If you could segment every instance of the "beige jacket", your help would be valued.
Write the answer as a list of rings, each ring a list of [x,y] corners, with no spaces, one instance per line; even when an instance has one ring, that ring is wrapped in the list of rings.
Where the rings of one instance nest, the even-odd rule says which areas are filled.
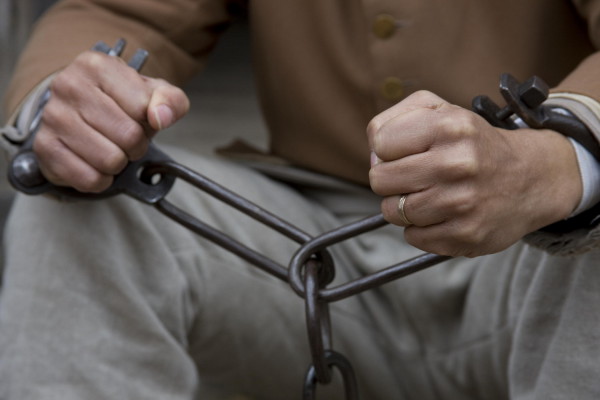
[[[249,9],[254,61],[260,95],[271,137],[272,152],[298,165],[362,183],[367,182],[369,152],[364,129],[373,116],[412,92],[421,89],[431,90],[449,101],[465,106],[478,94],[496,95],[498,78],[502,72],[509,72],[522,80],[536,74],[565,91],[584,94],[600,101],[600,55],[593,52],[600,44],[600,0],[530,0],[251,0]],[[99,40],[112,43],[121,36],[128,40],[130,53],[139,46],[149,50],[152,56],[143,72],[181,84],[200,70],[207,55],[228,23],[227,0],[65,0],[52,9],[38,25],[21,59],[7,97],[7,108],[12,111],[35,84]]]

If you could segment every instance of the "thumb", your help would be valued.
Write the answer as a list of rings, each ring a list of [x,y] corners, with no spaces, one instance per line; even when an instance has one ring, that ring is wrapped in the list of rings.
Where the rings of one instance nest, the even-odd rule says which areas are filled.
[[[184,92],[179,88],[170,84],[163,80],[153,80],[154,86],[148,107],[147,114],[147,118],[150,125],[153,129],[158,131],[169,127],[186,114],[189,110],[190,103],[188,98]]]

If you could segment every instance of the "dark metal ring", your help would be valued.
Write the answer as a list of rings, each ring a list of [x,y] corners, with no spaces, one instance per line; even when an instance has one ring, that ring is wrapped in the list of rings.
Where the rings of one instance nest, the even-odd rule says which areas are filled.
[[[343,380],[346,400],[358,400],[358,387],[354,371],[349,361],[342,354],[332,351],[326,351],[325,358],[329,367],[335,366],[341,373]],[[303,400],[316,400],[316,390],[318,382],[314,365],[309,367],[305,377],[303,396]]]
[[[319,299],[319,271],[320,267],[316,260],[308,260],[305,275],[305,287],[306,295],[305,300],[306,322],[312,360],[317,380],[323,384],[327,384],[331,382],[332,376],[325,355],[326,350],[331,349],[331,324],[328,304]]]
[[[303,244],[294,255],[291,260],[288,269],[288,278],[291,288],[301,297],[305,297],[303,271],[308,260],[316,255],[321,255],[322,269],[321,275],[328,273],[332,275],[322,276],[321,287],[325,286],[333,281],[333,261],[330,255],[325,253],[327,247],[364,233],[378,228],[387,224],[382,215],[378,214],[333,230],[316,237]],[[326,271],[331,268],[332,271]]]

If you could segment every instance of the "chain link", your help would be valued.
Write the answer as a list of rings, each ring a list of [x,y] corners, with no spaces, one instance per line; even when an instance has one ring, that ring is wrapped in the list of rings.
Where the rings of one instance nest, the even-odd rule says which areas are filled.
[[[328,303],[319,298],[319,274],[321,265],[313,258],[306,263],[305,282],[305,289],[306,293],[305,300],[306,324],[312,359],[312,365],[314,368],[317,381],[324,384],[329,384],[333,378],[325,354],[326,350],[332,349],[332,333],[329,309]]]
[[[292,224],[206,177],[172,160],[162,157],[156,161],[150,161],[140,165],[138,173],[128,175],[136,178],[138,182],[130,182],[129,189],[125,193],[154,207],[166,216],[215,244],[229,251],[262,270],[288,283],[296,294],[305,300],[306,325],[312,361],[306,374],[303,399],[315,399],[317,384],[326,385],[332,382],[332,368],[337,368],[342,374],[346,400],[359,400],[358,388],[351,364],[345,357],[332,349],[332,329],[328,303],[344,299],[445,261],[451,257],[425,253],[421,255],[331,288],[326,287],[335,277],[335,263],[327,247],[387,225],[382,215],[378,214],[340,227],[315,237],[311,236]],[[224,233],[206,224],[168,201],[166,197],[176,179],[180,179],[232,207],[299,244],[299,248],[292,257],[287,267],[248,247]],[[168,188],[159,197],[152,186],[160,186],[164,180],[169,182]]]
[[[332,351],[327,351],[325,354],[325,360],[329,368],[336,367],[341,372],[343,380],[346,400],[359,400],[358,387],[355,374],[351,364],[344,356],[339,353]],[[312,400],[316,399],[316,394],[317,384],[320,383],[317,378],[316,369],[314,366],[310,366],[305,378],[303,394],[303,400]]]

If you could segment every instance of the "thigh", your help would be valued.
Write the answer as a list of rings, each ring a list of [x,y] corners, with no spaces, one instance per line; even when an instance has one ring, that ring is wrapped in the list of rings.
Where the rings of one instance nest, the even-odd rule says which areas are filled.
[[[204,383],[232,394],[240,394],[263,400],[300,397],[304,375],[311,362],[305,320],[304,301],[295,294],[288,284],[240,261],[238,257],[213,246],[199,247],[195,242],[186,247],[180,242],[177,247],[187,269],[195,271],[191,279],[198,305],[189,334],[189,352],[198,367],[199,374]],[[357,297],[331,305],[334,336],[333,347],[348,356],[355,365],[364,398],[401,398],[395,371],[389,367],[389,351],[380,340],[380,331],[370,323],[369,311],[374,307],[368,299]],[[249,180],[245,172],[237,171],[234,175],[220,178],[229,187],[314,236],[338,227],[342,224],[331,212],[302,196],[286,185],[275,185],[268,179],[258,179],[250,189],[240,184]],[[237,214],[233,217],[214,202],[209,201],[203,206],[211,212],[199,211],[206,222],[218,226],[246,245],[264,254],[286,266],[301,245],[269,229],[262,229],[254,222]],[[332,285],[345,282],[397,258],[393,255],[381,253],[366,242],[356,239],[344,243],[331,249],[336,265],[336,279]],[[330,387],[318,389],[326,391],[325,399],[343,399],[342,381],[338,377]],[[363,247],[371,248],[371,267],[362,262],[368,257]]]
[[[511,306],[514,323],[514,336],[508,366],[511,398],[518,399],[594,399],[600,397],[600,385],[597,380],[600,373],[600,320],[597,315],[600,304],[600,249],[576,256],[568,257],[556,257],[545,254],[540,257],[537,267],[528,267],[526,273],[518,270],[518,275],[528,279],[521,282],[521,294]]]
[[[0,298],[0,397],[23,399],[45,397],[66,399],[85,398],[127,398],[188,399],[200,394],[203,385],[277,399],[299,390],[309,359],[307,351],[303,304],[286,283],[263,272],[190,232],[147,206],[123,196],[101,201],[58,202],[48,198],[18,196],[5,234],[6,264],[4,285]],[[313,235],[335,227],[340,223],[327,211],[299,195],[295,190],[254,173],[223,162],[174,153],[175,158],[233,189]],[[297,243],[253,221],[183,183],[177,183],[169,197],[170,201],[285,266],[298,247]],[[370,327],[362,321],[356,322],[360,301],[336,307],[336,312],[365,343],[362,348],[370,350],[367,358],[381,358],[376,341],[371,340]],[[350,273],[341,268],[337,276],[343,280]]]
[[[600,394],[597,377],[600,372],[600,351],[596,332],[600,331],[600,321],[596,316],[600,300],[600,252],[596,250],[572,257],[557,257],[519,242],[502,253],[471,259],[454,259],[396,282],[383,289],[394,308],[380,319],[396,326],[381,330],[396,336],[387,338],[398,362],[398,376],[408,377],[407,392],[421,394],[418,398],[487,399],[532,399],[597,398]],[[422,374],[417,374],[412,366],[423,365]],[[423,387],[429,388],[429,392],[423,392]],[[413,358],[421,361],[412,364]]]

